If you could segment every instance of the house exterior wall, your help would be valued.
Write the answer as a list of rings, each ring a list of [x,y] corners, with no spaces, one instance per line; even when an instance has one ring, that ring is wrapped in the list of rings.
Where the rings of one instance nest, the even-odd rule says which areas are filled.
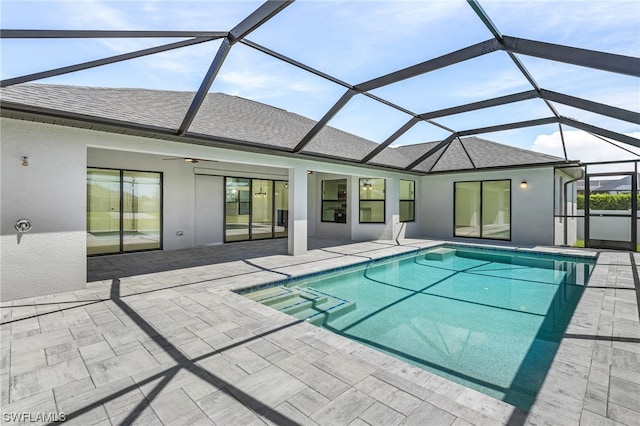
[[[422,178],[418,214],[422,215],[422,235],[432,238],[454,239],[454,182],[466,181],[511,179],[511,243],[522,245],[553,245],[554,239],[553,197],[554,171],[553,167],[542,167],[513,170],[502,170],[426,176]],[[465,241],[476,242],[480,241],[495,242],[500,240],[481,240],[473,238],[464,238]],[[529,186],[524,189],[520,188],[521,181],[526,181]]]
[[[222,243],[224,176],[288,180],[290,170],[312,170],[314,174],[306,175],[307,235],[363,240],[395,237],[398,203],[396,186],[399,179],[415,180],[418,189],[420,179],[413,175],[354,166],[201,146],[3,118],[0,122],[1,200],[1,250],[0,300],[8,300],[82,289],[86,283],[86,168],[91,167],[163,172],[163,249],[169,250]],[[351,186],[349,202],[351,216],[346,228],[320,221],[320,188],[322,176],[348,177]],[[374,177],[387,179],[386,224],[358,224],[358,181],[360,177]],[[30,232],[19,236],[12,224],[21,217],[31,219],[35,225]],[[421,232],[419,213],[416,220],[402,229],[405,237],[419,237]],[[192,164],[181,161],[182,156],[214,160]],[[29,156],[30,167],[20,166],[21,156]]]
[[[68,130],[62,127],[27,124],[13,120],[2,119],[0,134],[0,205],[1,218],[0,225],[0,293],[2,300],[8,300],[80,289],[84,287],[86,280],[86,150],[82,140],[69,135]],[[28,233],[18,234],[14,227],[14,221],[25,218],[31,220],[33,227]],[[21,166],[21,156],[28,156],[29,167]]]

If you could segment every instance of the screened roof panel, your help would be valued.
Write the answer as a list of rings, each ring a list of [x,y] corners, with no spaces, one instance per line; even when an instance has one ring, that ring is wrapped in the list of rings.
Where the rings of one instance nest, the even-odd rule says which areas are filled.
[[[586,123],[620,133],[629,133],[636,132],[640,133],[640,125],[617,119],[565,105],[559,104],[554,104],[560,115]]]
[[[560,130],[558,124],[548,124],[536,126],[513,129],[493,132],[480,133],[474,136],[503,144],[523,149],[532,150],[537,151],[536,144],[539,138],[543,138],[549,135],[553,135]],[[557,149],[551,153],[544,151],[543,152],[559,157],[565,157],[560,144]],[[569,160],[576,160],[580,157],[570,157]]]
[[[20,0],[3,0],[0,20],[3,28],[105,30],[143,30],[147,29],[227,31],[236,25],[260,6],[264,1],[246,0],[241,1],[227,0],[218,0],[214,2],[169,0],[155,2],[123,0],[101,1],[71,0],[46,0],[42,1]]]
[[[220,92],[241,97],[274,106],[318,121],[343,93],[345,89],[341,86],[244,45],[238,43],[229,53],[209,92]],[[209,64],[200,70],[203,75]],[[196,84],[192,90],[198,89]]]
[[[44,83],[104,87],[157,89],[161,90],[166,89],[182,91],[193,91],[197,89],[210,63],[211,56],[215,54],[221,42],[217,39],[208,42],[173,50],[114,63],[48,78],[38,81]],[[132,45],[138,46],[147,44],[149,40],[142,40],[134,39]],[[123,42],[127,44],[128,40],[111,40],[115,43]],[[35,72],[45,70],[47,66],[38,68]],[[171,87],[167,88],[167,81],[171,81]],[[65,62],[63,66],[76,64]]]
[[[573,129],[567,126],[563,126],[563,130],[564,142],[569,159],[580,159],[584,162],[614,161],[628,159],[639,159],[640,149],[626,144],[593,135],[583,131]],[[533,148],[537,151],[553,155],[562,155],[562,140],[559,132],[556,128],[556,131],[541,135],[536,138]],[[640,132],[635,136],[640,138]]]
[[[405,80],[371,91],[376,95],[402,105],[416,113],[424,113],[436,110],[532,89],[530,85],[504,51],[497,51]]]
[[[640,1],[611,1],[607,0],[575,1],[530,1],[482,1],[482,7],[503,35],[506,35],[559,44],[637,57],[640,52]]]
[[[490,34],[468,6],[463,2],[425,1],[348,1],[344,2],[322,1],[298,1],[288,7],[250,35],[249,39],[354,85],[393,71],[433,58],[491,38]]]
[[[603,103],[637,112],[640,112],[640,79],[635,77],[556,62],[552,62],[541,59],[519,55],[523,63],[534,76],[538,84],[542,88],[593,101]]]
[[[531,99],[523,101],[492,107],[437,118],[436,121],[441,124],[445,125],[458,131],[462,131],[504,124],[514,122],[519,122],[549,117],[553,117],[553,113],[541,99]]]
[[[640,46],[640,3],[623,1],[533,2],[482,1],[482,7],[502,35],[534,40],[507,39],[500,47],[471,5],[464,1],[380,1],[370,2],[296,1],[289,4],[275,1],[181,2],[104,1],[100,2],[3,0],[2,28],[6,29],[139,30],[233,31],[228,38],[54,77],[37,82],[84,86],[149,88],[165,90],[155,95],[140,90],[104,92],[105,99],[121,99],[128,104],[123,113],[115,102],[86,103],[91,95],[62,87],[42,89],[78,100],[88,110],[115,120],[140,118],[142,122],[176,129],[176,138],[193,133],[293,151],[361,161],[368,153],[372,163],[402,167],[414,164],[432,146],[426,142],[446,140],[450,133],[553,116],[543,100],[533,99],[487,108],[496,98],[535,95],[535,89],[504,50],[539,47],[555,59],[549,60],[513,53],[542,90],[538,95],[563,95],[567,106],[557,99],[551,101],[560,114],[638,138],[640,130],[636,113],[640,112],[640,81],[638,77]],[[164,35],[160,38],[7,39],[1,38],[3,86],[12,77],[184,40]],[[542,141],[559,136],[558,123],[479,135],[509,145],[538,151]],[[559,52],[571,56],[564,45],[632,56],[629,60],[581,53],[574,55],[602,62],[602,67],[624,68],[629,76],[566,64]],[[451,130],[420,122],[408,128],[411,116],[469,104],[480,103],[484,109],[430,118]],[[632,112],[609,112],[624,115],[631,123],[588,111],[596,106],[582,101],[585,110],[569,106],[572,97],[622,108]],[[437,170],[462,167],[465,142],[456,141]],[[369,81],[380,83],[354,87],[348,102],[335,104],[351,86]],[[372,151],[395,133],[394,148]],[[427,171],[439,161],[433,156],[414,169]],[[406,112],[368,98],[362,89],[401,108]],[[26,89],[34,102],[40,102],[36,87]],[[229,52],[213,62],[221,46],[228,46]],[[144,104],[153,106],[141,116],[135,106]],[[16,87],[11,102],[20,101],[22,92]],[[220,70],[207,75],[212,63],[220,65]],[[155,99],[168,99],[168,105],[155,105]],[[516,163],[526,156],[513,152]],[[535,46],[540,41],[562,45]],[[429,73],[426,64],[436,64]],[[65,104],[52,102],[64,110]]]
[[[328,125],[378,143],[382,142],[412,117],[407,114],[363,95],[356,95],[329,121]]]
[[[423,121],[420,121],[398,138],[390,145],[393,147],[402,146],[442,140],[449,136],[451,134],[446,130]]]

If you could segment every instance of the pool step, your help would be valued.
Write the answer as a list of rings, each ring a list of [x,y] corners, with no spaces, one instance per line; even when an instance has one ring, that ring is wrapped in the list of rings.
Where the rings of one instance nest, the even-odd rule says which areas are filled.
[[[449,258],[454,256],[456,252],[456,249],[449,248],[443,247],[439,247],[426,252],[425,257],[426,260],[436,260],[441,261]]]
[[[266,305],[272,305],[286,299],[297,296],[297,291],[291,289],[284,286],[276,286],[257,291],[252,292],[244,295],[249,298],[255,301],[262,303]]]
[[[296,287],[290,288],[283,286],[276,286],[246,294],[245,296],[253,300],[293,316],[297,318],[307,320],[313,323],[323,322],[332,320],[352,311],[356,308],[355,302],[351,302],[319,291],[308,287]]]
[[[356,303],[354,302],[348,301],[343,303],[333,307],[332,307],[322,312],[317,312],[314,314],[307,317],[307,321],[313,324],[328,322],[336,319],[356,309]]]
[[[296,295],[287,299],[281,301],[281,302],[268,305],[280,311],[294,316],[299,317],[297,314],[306,310],[320,309],[327,304],[328,300],[327,296],[317,295],[311,295],[305,292],[295,291]]]

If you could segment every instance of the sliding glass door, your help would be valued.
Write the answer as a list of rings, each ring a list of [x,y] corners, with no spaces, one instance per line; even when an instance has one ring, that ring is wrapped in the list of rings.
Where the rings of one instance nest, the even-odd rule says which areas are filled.
[[[507,240],[511,240],[511,180],[498,180],[494,181],[478,181],[454,182],[454,236],[462,237]]]
[[[225,242],[265,239],[281,237],[286,237],[288,229],[288,183],[283,181],[227,177],[225,195]]]
[[[107,254],[156,249],[160,249],[162,241],[161,230],[162,219],[161,215],[162,205],[162,173],[90,168],[87,173],[87,255]]]

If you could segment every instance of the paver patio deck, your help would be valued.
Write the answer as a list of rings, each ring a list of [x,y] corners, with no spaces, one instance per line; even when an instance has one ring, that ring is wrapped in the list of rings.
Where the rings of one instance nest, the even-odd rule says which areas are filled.
[[[638,306],[640,298],[639,257],[638,253],[601,251],[595,268],[533,407],[528,414],[517,408],[240,296],[231,290],[438,244],[428,240],[380,241],[357,243],[312,239],[306,256],[286,256],[286,240],[271,240],[174,251],[141,253],[90,258],[86,290],[2,303],[0,378],[3,423],[13,423],[21,413],[31,415],[32,424],[49,423],[36,414],[64,413],[67,424],[312,424],[329,425],[402,424],[441,425],[490,424],[640,425],[640,321]],[[542,250],[576,252],[551,246]]]

